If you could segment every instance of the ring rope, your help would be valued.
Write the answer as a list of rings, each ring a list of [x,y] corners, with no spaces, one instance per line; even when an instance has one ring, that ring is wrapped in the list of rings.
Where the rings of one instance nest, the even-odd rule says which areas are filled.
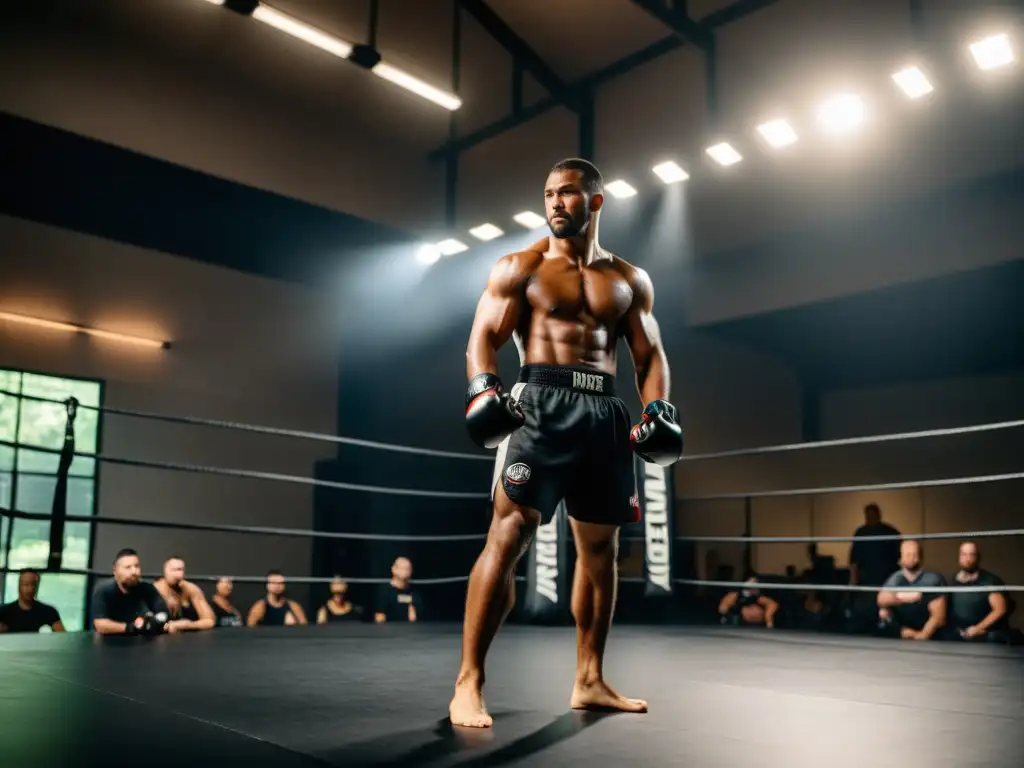
[[[686,496],[678,499],[679,503],[713,500],[729,500],[797,496],[872,491],[880,491],[986,483],[1024,479],[1024,472],[966,477],[933,480],[905,481],[889,483],[779,490]]]
[[[902,587],[898,588],[841,584],[828,584],[773,582],[757,582],[757,588],[762,591],[773,590],[859,592],[906,591],[942,594],[953,592],[961,593],[1008,592],[1024,592],[1024,585],[998,585],[984,586],[955,584],[937,587]],[[675,584],[693,586],[709,586],[727,588],[751,589],[751,582],[690,579],[672,579]],[[186,577],[191,581],[215,582],[222,578],[229,578],[238,583],[264,583],[267,576],[190,575]],[[64,568],[54,571],[40,569],[40,573],[53,573],[110,578],[110,572],[91,569],[79,569]],[[440,585],[468,582],[468,576],[443,577],[416,579],[413,585]],[[303,577],[285,576],[288,582],[300,584],[329,584],[338,577]],[[381,584],[390,582],[389,578],[359,578],[339,577],[350,584]],[[620,583],[644,583],[645,579],[641,577],[620,577]],[[152,580],[160,578],[161,574],[145,574],[144,578]],[[0,568],[0,573],[17,573],[18,569]],[[525,581],[523,577],[517,576],[515,581]]]
[[[767,454],[855,445],[870,444],[894,441],[959,435],[989,431],[1024,427],[1024,420],[1010,420],[1012,421],[994,422],[967,426],[867,436],[765,446],[686,455],[682,456],[681,461],[701,461],[725,458]]]
[[[469,499],[490,499],[490,493],[470,492],[455,492],[372,486],[258,471],[131,459],[90,452],[75,452],[75,457],[90,458],[101,462],[127,466],[278,481],[364,492],[375,492],[395,495]],[[872,491],[880,491],[986,483],[1024,479],[1024,472],[933,480],[905,481],[890,483],[763,491],[708,494],[682,497],[676,500],[681,503],[714,500],[731,500]],[[58,455],[61,451],[49,448],[31,447],[34,451]],[[18,443],[0,440],[0,445],[10,447],[25,447]]]
[[[194,575],[189,574],[186,578],[190,581],[215,582],[222,578],[229,578],[238,583],[262,583],[266,582],[266,576]],[[105,578],[111,578],[111,572],[92,569],[81,569],[63,568],[59,570],[50,570],[38,569],[41,574],[51,573],[55,574],[78,575]],[[468,576],[454,576],[452,577],[424,578],[417,578],[413,583],[417,585],[438,585],[460,583],[468,580]],[[285,576],[288,582],[300,584],[329,584],[338,577],[301,577]],[[349,584],[381,584],[390,582],[390,578],[356,578],[340,577]],[[163,574],[144,574],[143,578],[151,581],[160,578]],[[0,573],[17,573],[18,569],[0,568]]]
[[[68,514],[64,519],[69,522],[94,522],[130,526],[237,533],[246,533],[266,535],[381,541],[478,541],[486,538],[487,533],[475,534],[430,535],[354,533],[346,532],[332,532],[298,529],[204,523],[193,523],[151,520],[118,517]],[[50,513],[30,513],[0,508],[0,517],[31,520],[51,520]]]
[[[79,408],[130,417],[185,424],[246,431],[258,433],[307,439],[385,450],[451,458],[492,461],[492,456],[399,445],[314,432],[184,416],[176,416],[104,406],[92,406],[79,403]],[[775,445],[684,455],[680,461],[703,461],[716,459],[886,442],[958,435],[1024,427],[1024,420],[1007,421],[937,429]],[[62,405],[66,401],[0,390],[0,394],[40,402]]]
[[[939,540],[971,539],[1004,536],[1024,536],[1024,529],[1003,529],[996,530],[926,533],[911,533],[895,535],[883,535],[867,537],[847,536],[692,536],[682,535],[673,537],[673,541],[688,541],[708,543],[838,543],[858,541],[870,541]],[[619,539],[623,541],[647,541],[645,536],[626,536]]]
[[[778,582],[766,582],[758,581],[755,588],[764,591],[779,589],[786,590],[804,590],[852,592],[912,592],[944,594],[953,592],[958,593],[979,592],[1024,592],[1024,585],[996,585],[986,586],[954,584],[936,587],[916,586],[887,587],[881,586],[869,586],[842,584],[825,584]],[[673,583],[692,586],[709,586],[729,588],[752,589],[752,582],[746,582],[688,579],[673,579]]]
[[[454,492],[375,486],[317,479],[284,474],[258,471],[131,459],[90,452],[76,452],[75,457],[92,459],[109,464],[203,474],[209,474],[285,482],[353,491],[382,493],[394,495],[460,499],[490,499],[490,493],[472,492]],[[32,447],[32,451],[60,455],[60,450],[48,448]],[[0,440],[0,446],[17,447],[21,444]]]
[[[342,444],[387,451],[409,453],[445,458],[471,459],[492,462],[493,456],[399,445],[301,430],[297,430],[186,416],[176,416],[104,406],[93,406],[79,403],[77,408],[136,418],[197,426],[246,431],[256,433]],[[31,395],[19,394],[0,389],[0,395],[7,395],[32,401],[63,405],[65,401]]]
[[[179,522],[96,515],[69,515],[64,518],[70,522],[94,522],[130,526],[267,535],[378,541],[412,541],[435,542],[477,541],[485,539],[488,534],[441,534],[431,535],[334,532],[263,526],[247,526],[224,524]],[[863,537],[852,536],[693,536],[681,535],[673,537],[673,541],[689,541],[705,543],[839,543],[858,541]],[[948,540],[1024,536],[1024,529],[1002,529],[995,530],[925,533],[909,533],[897,535],[883,535],[870,537],[870,541],[934,540]],[[50,513],[32,513],[0,508],[0,517],[43,521],[51,519]],[[645,542],[644,536],[620,536],[620,541]]]

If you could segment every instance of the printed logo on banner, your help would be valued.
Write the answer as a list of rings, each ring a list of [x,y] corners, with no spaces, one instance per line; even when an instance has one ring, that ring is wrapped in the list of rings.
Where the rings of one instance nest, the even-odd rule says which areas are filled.
[[[553,604],[557,605],[559,600],[558,591],[558,552],[559,548],[558,517],[557,512],[549,523],[539,526],[535,538],[535,566],[536,592]]]
[[[669,536],[666,477],[664,468],[659,465],[644,462],[644,482],[643,486],[644,502],[645,557],[648,581],[667,592],[671,592],[670,560],[671,544]]]

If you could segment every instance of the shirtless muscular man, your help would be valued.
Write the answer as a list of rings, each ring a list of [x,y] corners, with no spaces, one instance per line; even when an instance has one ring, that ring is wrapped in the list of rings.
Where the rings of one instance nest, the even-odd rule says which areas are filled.
[[[577,628],[577,669],[570,707],[646,712],[647,702],[622,696],[603,680],[603,657],[616,599],[618,530],[622,524],[640,520],[633,455],[666,467],[681,458],[683,439],[675,407],[668,402],[669,370],[652,310],[653,290],[648,274],[602,248],[598,241],[598,216],[604,201],[602,175],[586,160],[572,159],[557,163],[548,176],[543,195],[551,236],[497,261],[477,309],[467,349],[466,427],[478,446],[498,449],[492,488],[494,512],[485,547],[472,570],[467,595],[461,664],[448,714],[453,725],[488,727],[493,723],[483,700],[484,662],[489,645],[515,603],[514,568],[541,523],[549,522],[559,502],[565,500],[577,551],[571,605]],[[616,346],[620,336],[625,339],[633,360],[639,394],[645,406],[640,423],[632,427],[625,406],[615,395]],[[497,374],[497,351],[513,337],[522,361],[517,384],[506,393]]]

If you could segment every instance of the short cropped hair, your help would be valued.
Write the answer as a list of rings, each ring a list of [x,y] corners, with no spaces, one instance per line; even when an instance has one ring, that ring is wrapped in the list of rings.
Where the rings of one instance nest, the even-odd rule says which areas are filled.
[[[29,574],[31,575],[35,575],[37,580],[41,579],[40,578],[40,573],[36,569],[32,568],[24,568],[20,570],[19,577]]]
[[[283,577],[285,575],[280,570],[272,569],[267,572],[266,577],[268,579],[272,576],[279,576]]]
[[[134,549],[128,548],[123,548],[117,552],[112,563],[116,564],[121,558],[132,556],[138,557],[138,553]]]
[[[555,164],[549,173],[564,171],[576,171],[580,173],[583,188],[588,195],[603,194],[603,177],[597,167],[589,161],[581,158],[567,158]]]

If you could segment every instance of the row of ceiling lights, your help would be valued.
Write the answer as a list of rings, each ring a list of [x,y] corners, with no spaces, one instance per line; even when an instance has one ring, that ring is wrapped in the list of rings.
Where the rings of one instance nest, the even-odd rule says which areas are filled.
[[[866,109],[863,98],[855,94],[845,93],[831,97],[820,105],[816,115],[817,121],[822,130],[831,135],[842,135],[854,132],[866,118]],[[970,43],[969,50],[979,70],[992,70],[1008,66],[1016,60],[1008,34],[998,34]],[[781,117],[765,121],[755,128],[764,143],[777,151],[799,142],[799,135],[790,122]],[[933,92],[934,86],[919,66],[910,66],[891,74],[892,82],[910,99],[919,99]],[[416,255],[422,263],[431,264],[446,256],[454,255],[468,250],[470,246],[455,238],[450,238],[421,246]],[[721,141],[705,148],[706,155],[719,166],[728,167],[741,162],[744,156],[728,141]],[[673,161],[663,161],[652,167],[652,172],[665,184],[673,184],[690,179],[689,173]],[[615,198],[629,198],[637,195],[637,189],[624,179],[616,179],[604,185],[605,192]],[[469,230],[470,235],[483,242],[493,240],[505,234],[502,228],[486,222]],[[512,217],[516,223],[530,231],[546,225],[546,218],[531,211],[523,211]]]
[[[246,8],[251,18],[321,49],[342,59],[350,59],[385,80],[451,111],[459,110],[463,101],[456,95],[433,86],[381,59],[378,53],[364,46],[349,42],[329,34],[261,2],[238,3]],[[213,5],[233,7],[231,0],[205,0]]]
[[[367,59],[359,46],[324,32],[261,2],[253,1],[248,8],[252,18],[343,59],[351,58],[381,78],[452,111],[459,109],[463,103],[458,96],[435,87],[384,61],[374,51]],[[857,94],[840,94],[829,99],[819,107],[817,120],[822,129],[831,134],[844,134],[854,131],[865,119],[865,103]],[[987,70],[1008,66],[1015,59],[1008,35],[998,34],[970,44],[969,49],[978,67]],[[774,149],[783,149],[796,143],[800,138],[793,126],[783,118],[775,118],[759,124],[756,129],[762,140]],[[921,67],[911,66],[894,73],[891,80],[910,98],[917,99],[932,93],[934,87]],[[468,250],[469,246],[454,237],[424,246],[419,250],[419,258],[427,263]],[[725,167],[740,163],[744,157],[726,140],[706,147],[705,152],[711,160]],[[673,161],[666,161],[653,166],[652,171],[665,185],[688,180],[690,174]],[[628,198],[637,195],[637,189],[622,178],[605,184],[605,192],[616,198]],[[483,243],[503,236],[504,231],[494,224],[486,223],[468,230],[470,235]],[[539,229],[546,224],[545,218],[531,211],[523,211],[512,217],[516,223],[529,230]],[[230,7],[236,0],[204,0],[214,5]]]

